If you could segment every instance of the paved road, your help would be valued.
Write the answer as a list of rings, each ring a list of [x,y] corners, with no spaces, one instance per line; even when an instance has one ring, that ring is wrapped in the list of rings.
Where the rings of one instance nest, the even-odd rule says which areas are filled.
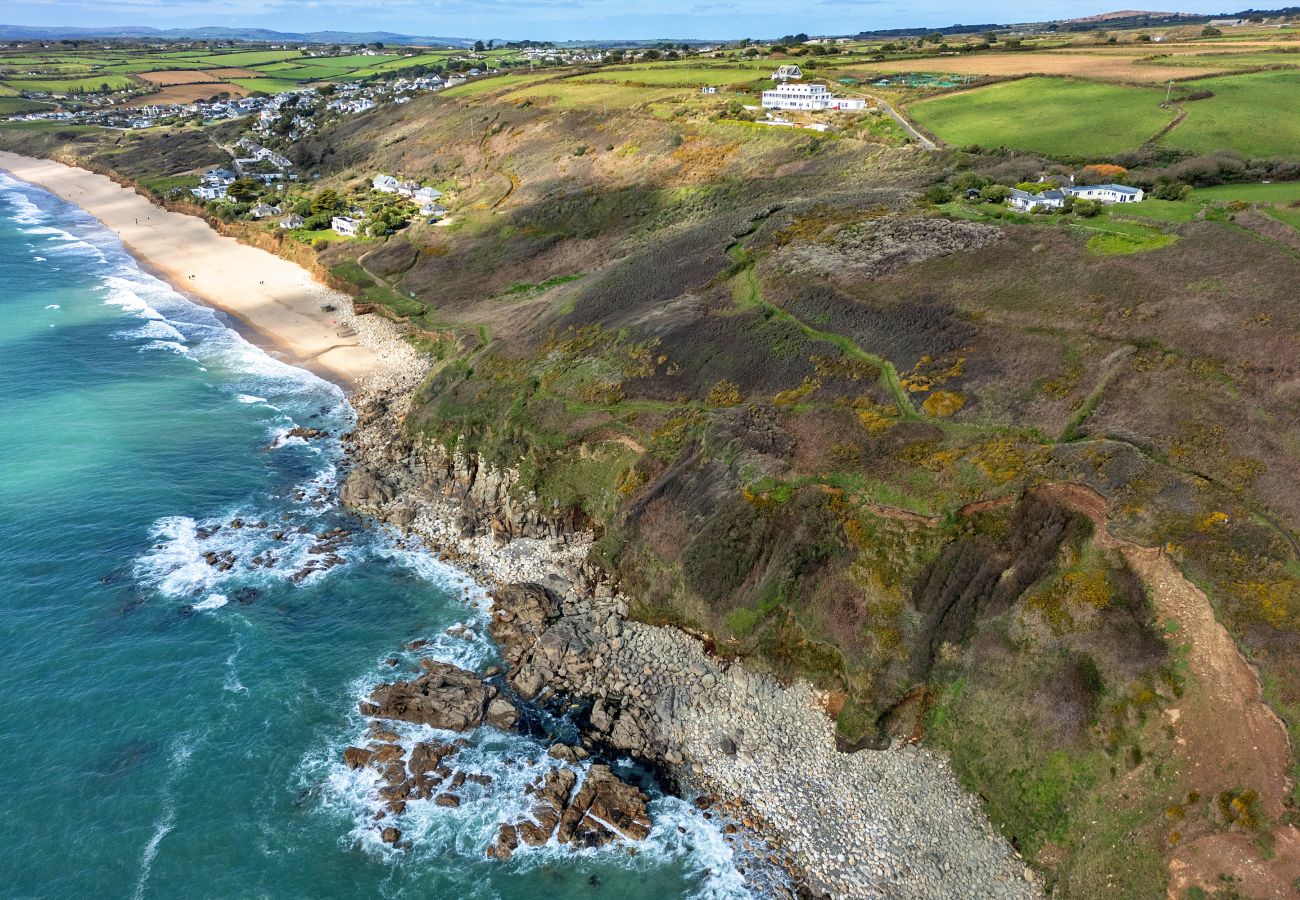
[[[871,97],[872,102],[884,109],[886,113],[898,123],[910,137],[927,150],[938,150],[938,145],[919,131],[887,102],[879,97]]]

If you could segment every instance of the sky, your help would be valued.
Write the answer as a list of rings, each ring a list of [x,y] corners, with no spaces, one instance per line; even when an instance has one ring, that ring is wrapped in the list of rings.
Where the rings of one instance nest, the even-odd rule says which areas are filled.
[[[846,34],[865,30],[995,22],[1041,21],[1090,15],[1133,6],[1120,0],[985,0],[979,4],[954,0],[349,0],[110,0],[7,0],[0,9],[0,24],[36,26],[148,25],[159,28],[213,26],[259,27],[292,32],[325,30],[378,31],[451,37],[554,40],[778,37],[787,33]],[[1212,13],[1230,11],[1243,1],[1235,0],[1182,0],[1176,5],[1155,7],[1186,12]]]

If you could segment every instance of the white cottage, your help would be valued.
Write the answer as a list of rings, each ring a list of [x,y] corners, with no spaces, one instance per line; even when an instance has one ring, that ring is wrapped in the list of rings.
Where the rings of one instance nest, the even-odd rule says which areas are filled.
[[[1115,184],[1077,186],[1068,188],[1068,192],[1073,198],[1091,200],[1107,204],[1142,202],[1144,198],[1144,191],[1139,188]]]

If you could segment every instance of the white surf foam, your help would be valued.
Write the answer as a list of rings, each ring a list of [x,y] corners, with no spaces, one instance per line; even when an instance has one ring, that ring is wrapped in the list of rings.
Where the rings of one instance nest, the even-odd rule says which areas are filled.
[[[222,594],[213,593],[202,601],[194,605],[193,609],[197,611],[216,609],[226,606],[229,601],[227,596]]]

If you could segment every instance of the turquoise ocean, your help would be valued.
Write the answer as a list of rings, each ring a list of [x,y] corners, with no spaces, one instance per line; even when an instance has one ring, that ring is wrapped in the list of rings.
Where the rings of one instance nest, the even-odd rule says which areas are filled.
[[[148,273],[89,214],[0,173],[0,748],[0,897],[45,898],[318,898],[345,897],[498,898],[726,898],[748,896],[722,835],[689,804],[652,789],[655,830],[634,855],[618,847],[575,855],[558,846],[528,850],[504,865],[483,856],[499,822],[525,813],[524,785],[552,764],[537,738],[480,730],[457,767],[494,776],[492,786],[469,786],[459,810],[415,802],[398,821],[410,848],[396,850],[377,841],[375,784],[341,765],[341,751],[366,733],[355,704],[379,680],[413,670],[419,655],[482,668],[496,655],[483,627],[488,603],[480,587],[424,551],[340,511],[333,496],[342,455],[338,440],[283,439],[295,425],[343,433],[353,416],[341,390],[248,344],[219,313],[191,302]],[[302,574],[325,555],[314,534],[335,528],[350,530],[334,567]],[[459,622],[469,626],[470,639],[445,633]],[[417,653],[402,648],[417,638],[431,643]],[[404,741],[428,735],[405,727]],[[210,566],[208,551],[231,564]]]

